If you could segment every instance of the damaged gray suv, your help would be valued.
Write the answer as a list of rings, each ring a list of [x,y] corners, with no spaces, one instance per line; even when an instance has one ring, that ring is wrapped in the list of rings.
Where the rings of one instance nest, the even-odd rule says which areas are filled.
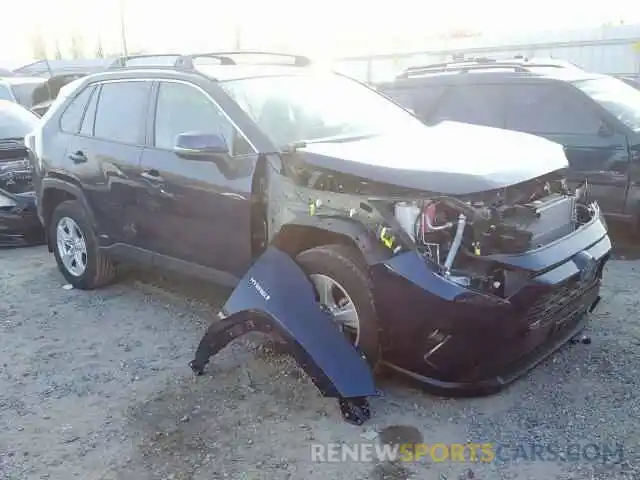
[[[569,188],[562,175],[568,164],[562,146],[531,135],[447,121],[428,128],[410,113],[361,83],[337,74],[318,71],[303,57],[255,52],[224,52],[195,55],[164,55],[122,58],[106,72],[90,75],[66,88],[46,115],[41,127],[26,139],[34,167],[39,216],[62,275],[78,289],[91,289],[110,283],[120,262],[136,261],[206,278],[235,288],[216,321],[204,335],[190,368],[202,374],[209,358],[237,337],[253,329],[272,334],[281,340],[325,395],[338,398],[345,420],[360,424],[370,416],[367,397],[377,394],[372,371],[381,366],[406,375],[430,391],[447,395],[472,395],[493,393],[537,364],[581,331],[588,313],[598,304],[602,272],[612,246],[598,205],[589,200],[587,187]]]

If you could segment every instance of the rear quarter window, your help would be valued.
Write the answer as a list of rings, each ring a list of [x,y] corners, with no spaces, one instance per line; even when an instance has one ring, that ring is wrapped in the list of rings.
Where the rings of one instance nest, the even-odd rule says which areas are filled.
[[[67,133],[77,134],[79,132],[84,112],[91,93],[91,88],[86,88],[72,99],[62,114],[60,120],[60,126],[61,130]]]

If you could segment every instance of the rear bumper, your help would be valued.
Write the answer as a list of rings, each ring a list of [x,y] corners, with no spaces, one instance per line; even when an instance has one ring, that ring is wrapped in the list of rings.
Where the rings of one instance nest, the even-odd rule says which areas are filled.
[[[450,396],[490,394],[499,390],[533,368],[577,334],[584,327],[587,313],[598,300],[603,268],[609,256],[611,245],[603,220],[598,214],[593,221],[555,244],[526,254],[491,259],[508,268],[527,274],[522,284],[508,299],[481,294],[449,281],[430,269],[418,255],[413,253],[402,254],[373,267],[377,304],[384,331],[383,356],[388,367],[417,381],[427,390]]]

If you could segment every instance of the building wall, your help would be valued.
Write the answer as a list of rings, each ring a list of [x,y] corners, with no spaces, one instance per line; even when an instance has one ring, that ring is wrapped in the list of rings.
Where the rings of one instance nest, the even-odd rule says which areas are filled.
[[[640,74],[640,25],[625,25],[588,29],[557,31],[545,31],[524,35],[495,36],[487,35],[473,38],[445,40],[432,44],[431,48],[416,52],[391,52],[370,56],[339,58],[334,61],[334,69],[366,81],[376,82],[391,78],[399,71],[411,65],[443,62],[452,60],[454,54],[463,54],[467,56],[486,56],[498,58],[522,55],[529,57],[553,57],[571,62],[586,70],[606,74]]]

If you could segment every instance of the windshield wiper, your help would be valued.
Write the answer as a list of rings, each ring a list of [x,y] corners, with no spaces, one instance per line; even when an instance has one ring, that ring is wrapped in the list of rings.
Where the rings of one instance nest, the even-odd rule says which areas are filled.
[[[366,133],[368,134],[350,135],[339,135],[307,140],[300,140],[288,143],[283,147],[283,151],[288,152],[293,152],[300,148],[304,148],[308,145],[323,143],[337,143],[353,141],[369,138],[377,135],[373,133]]]

